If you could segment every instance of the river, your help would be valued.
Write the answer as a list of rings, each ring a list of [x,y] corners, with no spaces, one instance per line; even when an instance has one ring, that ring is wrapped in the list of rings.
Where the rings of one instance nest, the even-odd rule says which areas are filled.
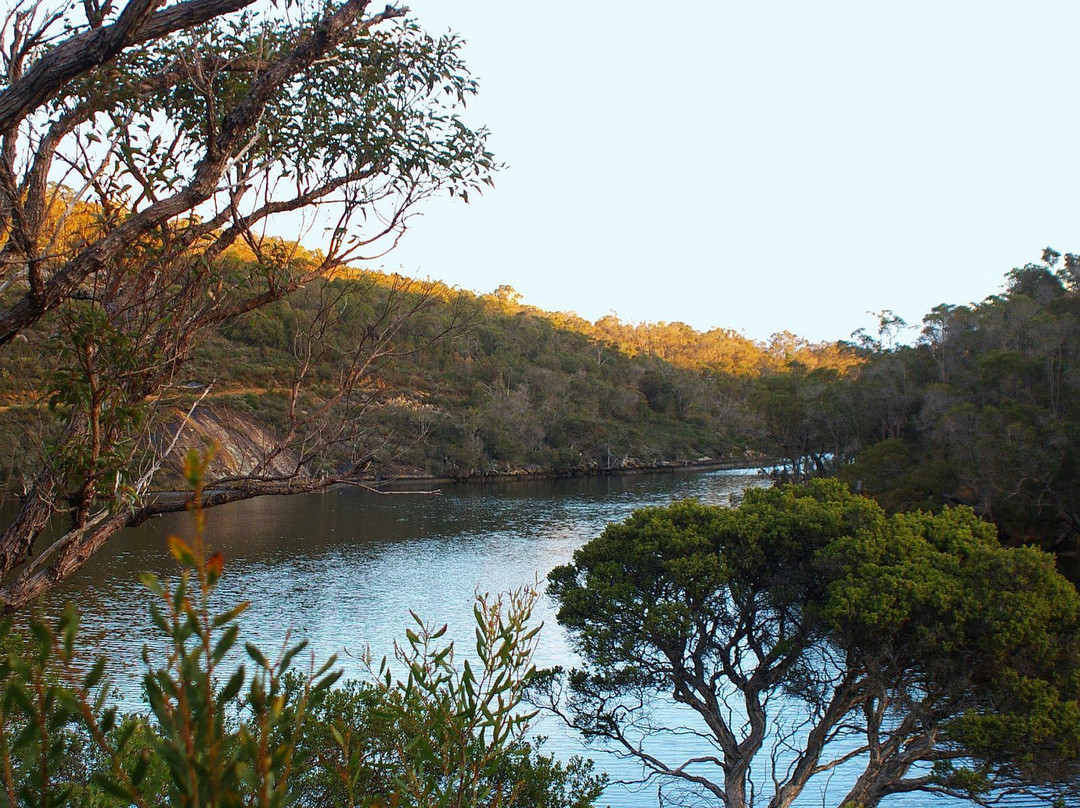
[[[348,676],[362,677],[365,671],[357,656],[368,647],[377,659],[389,652],[411,623],[410,610],[432,623],[449,625],[448,635],[468,648],[472,643],[472,605],[476,591],[501,592],[539,581],[610,522],[624,519],[633,509],[692,496],[707,504],[731,504],[749,487],[769,484],[767,479],[754,473],[717,471],[444,486],[441,495],[379,495],[348,487],[318,495],[256,499],[208,511],[207,539],[226,558],[225,575],[218,589],[224,604],[250,598],[254,603],[243,621],[243,640],[252,640],[269,655],[281,646],[286,630],[309,641],[318,661],[337,653]],[[112,675],[123,706],[140,709],[141,648],[156,639],[147,617],[149,597],[136,578],[143,569],[169,576],[174,569],[164,545],[169,534],[191,535],[188,516],[177,514],[122,533],[54,596],[51,604],[67,598],[81,605],[83,637],[118,661]],[[575,753],[592,757],[616,779],[634,780],[641,769],[584,744],[550,717],[541,719],[536,730],[550,737],[545,749],[564,759]],[[536,659],[538,666],[573,665],[574,655],[555,620],[552,602],[542,597],[534,617],[543,623]],[[657,784],[638,786],[615,783],[608,787],[601,804],[619,808],[651,808],[659,803]],[[896,808],[944,804],[937,800],[910,797],[885,803]],[[846,777],[838,776],[826,794],[835,803],[842,795]],[[806,794],[800,805],[826,805],[820,788]]]

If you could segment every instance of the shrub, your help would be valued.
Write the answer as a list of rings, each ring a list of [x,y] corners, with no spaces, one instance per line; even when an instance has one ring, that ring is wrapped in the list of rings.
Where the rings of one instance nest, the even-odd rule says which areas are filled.
[[[545,808],[582,808],[593,804],[603,783],[578,759],[565,766],[537,753],[524,737],[532,714],[523,711],[523,689],[533,673],[532,657],[537,629],[527,626],[537,592],[529,587],[501,597],[477,597],[476,663],[456,660],[453,644],[439,644],[447,628],[434,629],[418,618],[390,664],[384,660],[372,682],[337,684],[336,658],[298,673],[293,666],[307,643],[287,644],[276,659],[267,658],[253,643],[244,644],[248,662],[229,670],[247,601],[219,611],[211,608],[211,597],[225,569],[222,555],[207,553],[200,500],[206,460],[190,452],[183,471],[195,489],[191,509],[195,529],[192,543],[170,536],[169,547],[182,572],[172,583],[145,574],[143,583],[156,596],[149,617],[168,643],[160,663],[145,649],[147,715],[122,715],[108,701],[107,659],[100,658],[87,668],[77,657],[78,612],[70,604],[55,622],[32,616],[23,637],[12,634],[10,621],[0,627],[7,649],[0,661],[0,807],[151,806],[276,808],[287,805],[509,808],[520,804]]]

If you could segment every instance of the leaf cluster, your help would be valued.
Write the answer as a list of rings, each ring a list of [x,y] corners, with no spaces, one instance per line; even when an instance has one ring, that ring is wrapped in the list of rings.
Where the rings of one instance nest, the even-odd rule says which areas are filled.
[[[774,769],[777,805],[799,793],[815,775],[863,753],[855,767],[866,766],[849,797],[869,806],[893,791],[927,790],[962,795],[1040,783],[1071,784],[1080,758],[1080,594],[1056,571],[1052,558],[1032,548],[1003,549],[990,525],[965,508],[891,515],[832,480],[813,480],[809,485],[749,491],[740,507],[725,510],[688,501],[638,511],[577,551],[573,562],[550,573],[550,590],[585,666],[569,675],[565,710],[575,725],[636,755],[654,772],[717,789],[715,793],[745,793],[750,763],[772,736],[781,747],[797,741],[795,760],[786,770]],[[651,731],[642,711],[661,693],[696,713],[724,758],[717,783],[688,774],[689,763],[642,751]],[[936,766],[934,776],[917,775],[919,764]]]

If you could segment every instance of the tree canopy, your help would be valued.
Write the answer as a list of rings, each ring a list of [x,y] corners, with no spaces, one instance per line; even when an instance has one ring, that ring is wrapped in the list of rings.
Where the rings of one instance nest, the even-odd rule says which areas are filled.
[[[553,705],[589,737],[605,741],[673,788],[710,794],[729,808],[785,808],[814,783],[824,785],[838,768],[843,774],[823,797],[824,804],[870,808],[892,793],[919,791],[979,799],[1036,784],[1067,784],[1080,757],[1080,595],[1056,570],[1050,557],[1033,548],[1002,549],[992,527],[965,508],[887,516],[878,505],[830,480],[815,480],[806,487],[785,486],[748,492],[740,507],[725,510],[688,501],[638,511],[577,551],[573,562],[550,573],[550,591],[585,667],[549,681]],[[700,748],[681,756],[671,739],[693,732]],[[656,711],[665,698],[675,705],[666,713]],[[569,684],[560,700],[557,682]]]
[[[1076,455],[1080,394],[1080,298],[1077,274],[1080,257],[1046,249],[1043,260],[1008,272],[1005,290],[974,305],[936,307],[926,317],[916,345],[890,347],[874,344],[856,377],[840,395],[855,414],[847,428],[856,463],[840,470],[843,479],[860,485],[890,510],[918,507],[940,508],[944,503],[963,503],[998,525],[1002,538],[1011,543],[1036,543],[1075,561],[1080,544],[1080,466]]]
[[[458,113],[477,86],[460,58],[460,38],[428,35],[397,6],[369,12],[367,0],[254,4],[249,0],[130,0],[125,4],[41,0],[14,5],[0,23],[0,346],[25,338],[49,358],[45,381],[34,393],[56,416],[18,516],[0,536],[0,602],[15,607],[77,568],[118,529],[170,507],[143,497],[174,443],[177,393],[192,349],[218,325],[283,297],[356,258],[382,253],[399,239],[416,205],[438,191],[464,197],[490,182],[496,164],[486,148],[486,131],[465,125]],[[422,308],[404,280],[361,330],[327,347],[326,324],[355,304],[339,291],[327,296],[298,344],[289,439],[302,461],[283,471],[269,469],[284,447],[272,447],[253,473],[230,481],[228,498],[310,489],[331,480],[301,480],[303,462],[318,441],[337,440],[356,407],[355,387],[389,354],[401,323]],[[330,351],[337,356],[338,389],[309,407],[302,401],[312,357]],[[56,512],[67,512],[70,528],[27,565],[33,544]],[[313,232],[322,237],[323,249],[311,252],[274,234]]]

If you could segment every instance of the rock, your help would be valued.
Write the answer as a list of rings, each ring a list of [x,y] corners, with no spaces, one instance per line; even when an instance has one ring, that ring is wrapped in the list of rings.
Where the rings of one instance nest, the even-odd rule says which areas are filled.
[[[284,450],[267,462],[263,461],[278,447],[279,439],[263,423],[249,415],[231,409],[209,405],[197,407],[186,425],[174,451],[166,463],[160,480],[162,487],[184,489],[188,486],[182,482],[182,464],[184,456],[190,448],[203,453],[211,445],[216,447],[213,461],[210,466],[208,485],[212,486],[215,479],[247,475],[257,471],[261,476],[287,476],[295,473],[299,457],[295,451]],[[179,409],[158,439],[160,446],[171,440],[185,413]]]

